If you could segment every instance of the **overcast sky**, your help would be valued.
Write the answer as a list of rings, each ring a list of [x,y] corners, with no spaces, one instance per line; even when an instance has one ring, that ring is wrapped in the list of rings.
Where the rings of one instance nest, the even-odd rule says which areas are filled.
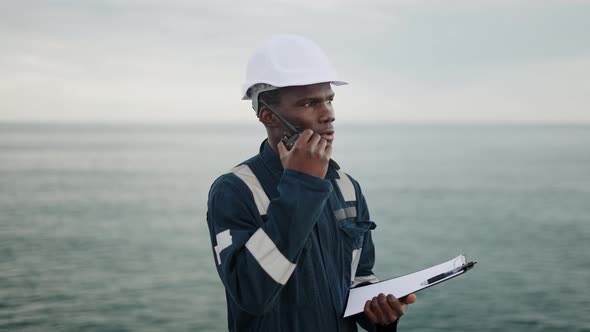
[[[590,122],[590,1],[544,0],[459,0],[455,1],[411,0],[338,1],[334,0],[231,1],[163,0],[157,1],[117,0],[25,1],[0,1],[0,121],[215,122],[256,121],[248,102],[240,100],[240,86],[244,78],[247,59],[257,43],[277,32],[298,33],[312,38],[325,50],[342,78],[352,84],[334,88],[336,115],[339,122],[541,122]]]

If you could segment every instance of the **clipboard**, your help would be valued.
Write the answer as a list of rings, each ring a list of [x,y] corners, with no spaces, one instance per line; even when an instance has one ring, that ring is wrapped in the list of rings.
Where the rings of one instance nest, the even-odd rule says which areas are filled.
[[[465,255],[460,255],[448,261],[417,272],[363,286],[352,288],[349,292],[346,309],[343,317],[347,317],[363,311],[366,301],[370,300],[375,296],[381,293],[388,294],[393,294],[397,299],[433,286],[456,277],[463,274],[472,268],[478,262],[467,262]]]

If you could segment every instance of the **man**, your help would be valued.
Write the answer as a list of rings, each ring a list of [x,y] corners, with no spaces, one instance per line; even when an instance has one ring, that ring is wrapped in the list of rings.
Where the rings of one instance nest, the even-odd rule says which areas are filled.
[[[415,301],[413,294],[401,301],[390,295],[378,294],[365,305],[364,312],[354,317],[342,318],[349,288],[378,279],[373,275],[374,253],[371,231],[377,226],[370,220],[366,202],[358,183],[342,171],[331,158],[335,116],[332,104],[334,93],[330,86],[347,84],[338,79],[323,51],[312,41],[296,35],[277,35],[264,42],[253,54],[248,64],[246,83],[243,87],[243,99],[251,100],[259,120],[265,126],[268,137],[261,145],[259,154],[237,166],[217,179],[212,186],[209,195],[207,218],[217,269],[226,290],[229,331],[357,331],[357,322],[370,331],[395,331],[398,318],[403,315],[406,305]],[[297,141],[286,143],[287,138],[297,138],[297,130],[302,130]]]

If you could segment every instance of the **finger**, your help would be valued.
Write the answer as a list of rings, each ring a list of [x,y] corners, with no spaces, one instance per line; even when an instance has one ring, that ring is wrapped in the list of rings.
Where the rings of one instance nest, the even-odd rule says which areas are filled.
[[[301,139],[303,139],[303,142],[308,142],[313,135],[315,133],[310,129],[306,129],[301,133],[300,138]]]
[[[377,318],[373,312],[371,308],[371,302],[373,302],[369,300],[365,302],[364,312],[367,317],[371,322],[375,323],[377,322]]]
[[[300,134],[298,139],[295,142],[293,146],[293,148],[300,149],[303,145],[307,144],[307,143],[313,134],[313,131],[309,129],[306,129]]]
[[[399,316],[399,314],[392,308],[390,302],[389,304],[390,296],[385,297],[387,296],[380,294],[379,299],[380,305],[386,321],[385,324],[388,324],[394,322]],[[395,297],[392,297],[393,300],[395,300]]]
[[[374,312],[377,319],[376,322],[380,324],[386,324],[388,320],[388,319],[384,314],[381,308],[380,302],[378,297],[374,297],[371,302],[371,308],[373,312]]]
[[[415,294],[410,294],[400,299],[401,302],[407,304],[412,304],[416,302],[417,298]]]
[[[403,315],[405,310],[402,307],[402,303],[396,298],[391,294],[390,293],[387,297],[387,301],[392,311],[395,312],[396,319],[402,316]]]
[[[395,313],[391,308],[387,302],[387,297],[382,293],[377,297],[377,301],[379,304],[379,309],[381,309],[381,313],[383,317],[383,324],[388,324],[396,320],[397,318],[396,314]]]
[[[320,139],[317,145],[317,149],[320,153],[325,154],[326,152],[327,141],[320,136]]]
[[[318,144],[322,138],[321,137],[319,134],[315,133],[313,133],[309,140],[309,144],[315,149]]]

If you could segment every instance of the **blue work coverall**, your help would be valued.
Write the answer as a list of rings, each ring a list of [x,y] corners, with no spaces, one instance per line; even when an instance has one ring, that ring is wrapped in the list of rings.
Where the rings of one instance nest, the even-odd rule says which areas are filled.
[[[228,313],[228,327],[230,331],[357,331],[356,320],[362,316],[343,318],[348,292],[352,285],[377,281],[372,272],[375,254],[370,230],[376,227],[370,219],[367,206],[358,183],[339,169],[337,164],[331,160],[327,176],[323,179],[290,169],[283,169],[280,159],[265,140],[261,145],[260,153],[221,176],[214,182],[209,193],[207,218],[217,270],[225,287]],[[375,326],[361,322],[364,328],[374,330]],[[395,331],[397,323],[385,327],[389,331]]]

